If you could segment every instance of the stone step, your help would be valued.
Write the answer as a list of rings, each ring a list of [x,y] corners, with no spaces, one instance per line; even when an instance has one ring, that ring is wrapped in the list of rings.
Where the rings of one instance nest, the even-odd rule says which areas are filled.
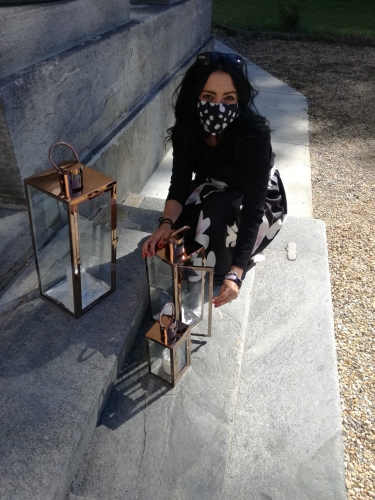
[[[239,298],[231,304],[213,311],[212,338],[192,337],[192,365],[174,389],[148,374],[144,335],[153,323],[149,317],[145,319],[132,350],[125,364],[75,479],[72,485],[70,499],[114,500],[121,499],[164,500],[171,498],[210,500],[219,498],[225,471],[231,424],[235,411],[250,303],[250,298],[254,273],[250,270],[243,285]]]
[[[107,405],[70,490],[69,500],[114,500],[166,500],[171,497],[186,500],[226,500],[230,498],[258,500],[342,500],[346,498],[341,433],[340,406],[325,233],[325,226],[320,220],[291,218],[268,250],[266,261],[258,265],[248,276],[238,299],[214,312],[212,339],[195,338],[193,342],[192,366],[173,390],[147,373],[144,334],[151,325],[149,318],[144,322]],[[285,247],[291,240],[297,244],[297,261],[288,260]]]
[[[118,205],[118,216],[120,219],[124,218],[128,227],[151,233],[158,227],[158,220],[164,211],[165,199],[154,198],[133,193],[129,193],[128,195],[121,205]]]
[[[314,219],[289,218],[284,228],[265,252],[267,262],[256,269],[237,405],[236,414],[233,422],[231,443],[223,489],[222,500],[232,498],[258,500],[346,500],[346,494],[340,398],[325,227],[324,222]],[[288,260],[286,249],[291,242],[296,243],[297,257],[295,261]]]
[[[0,253],[1,257],[0,264],[0,292],[27,262],[31,257],[33,252],[30,231],[28,214],[25,208],[20,207],[8,208],[4,205],[0,207]]]
[[[2,367],[0,383],[0,398],[2,402],[0,413],[0,446],[2,453],[0,464],[0,489],[2,498],[24,500],[31,498],[35,500],[64,499],[80,462],[94,431],[103,408],[145,314],[148,304],[145,264],[141,257],[140,246],[147,233],[127,228],[132,224],[124,214],[119,219],[118,228],[119,242],[117,248],[117,291],[77,320],[41,298],[38,291],[35,265],[32,260],[5,289],[0,301],[0,363]]]
[[[124,24],[130,20],[130,6],[127,0],[113,0],[104,4],[99,0],[76,0],[72,2],[46,3],[42,5],[21,5],[1,7],[2,15],[0,19],[0,45],[2,49],[0,53],[0,78],[6,76],[59,53],[85,41]],[[43,43],[39,43],[41,34],[43,32]]]

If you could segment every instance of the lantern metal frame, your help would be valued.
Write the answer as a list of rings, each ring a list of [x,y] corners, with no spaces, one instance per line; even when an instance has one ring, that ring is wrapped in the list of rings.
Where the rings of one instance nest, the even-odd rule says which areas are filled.
[[[146,341],[148,368],[149,373],[159,379],[164,381],[174,387],[191,365],[191,331],[192,327],[186,324],[180,323],[180,329],[186,327],[182,333],[177,335],[181,335],[179,339],[169,344],[168,341],[163,339],[163,335],[161,331],[160,325],[157,321],[145,335]],[[154,342],[170,350],[171,377],[171,381],[152,372],[152,367],[150,349],[150,341]],[[187,356],[186,357],[186,364],[180,372],[178,372],[178,348],[186,341]]]
[[[208,296],[208,324],[207,333],[192,332],[191,335],[196,336],[211,337],[212,325],[213,286],[214,267],[187,265],[188,259],[181,263],[173,263],[167,256],[167,247],[162,248],[157,250],[154,256],[146,258],[146,270],[150,303],[152,306],[151,288],[149,272],[149,263],[151,259],[158,258],[173,268],[173,295],[172,299],[176,309],[176,319],[182,322],[182,285],[181,274],[184,269],[190,269],[197,272],[209,273]],[[205,281],[202,273],[202,293],[201,316],[199,320],[189,326],[193,330],[204,318]],[[198,255],[201,254],[202,262],[204,262],[204,247],[195,241],[189,245],[192,256],[194,254]]]
[[[61,176],[55,167],[26,178],[24,182],[33,246],[40,293],[45,298],[77,318],[87,311],[116,290],[116,249],[118,241],[116,223],[117,214],[116,193],[116,180],[84,165],[80,164],[84,181],[83,189],[80,194],[73,197],[66,196],[61,188]],[[57,200],[67,208],[72,277],[74,312],[70,310],[61,302],[43,293],[36,238],[35,240],[32,207],[29,194],[29,186]],[[81,283],[81,262],[78,217],[78,207],[83,203],[99,196],[110,191],[111,245],[111,264],[110,289],[83,308],[82,304]],[[59,164],[60,169],[69,169],[78,162],[66,161]],[[69,145],[62,143],[68,146],[74,151]]]

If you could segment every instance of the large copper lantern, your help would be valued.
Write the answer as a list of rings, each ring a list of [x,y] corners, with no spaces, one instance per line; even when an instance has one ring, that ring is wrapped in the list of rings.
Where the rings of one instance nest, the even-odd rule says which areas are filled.
[[[115,290],[116,282],[116,181],[111,178],[80,163],[76,151],[68,144],[60,142],[50,147],[50,158],[53,168],[25,179],[25,184],[39,285],[41,294],[78,318],[91,307]],[[53,148],[59,145],[68,146],[75,155],[76,161],[66,161],[56,164],[52,157]]]
[[[184,242],[184,235],[190,228],[186,226],[170,234],[163,247],[157,250],[154,256],[148,257],[146,262],[149,288],[151,310],[153,318],[157,320],[162,309],[166,303],[172,302],[175,306],[177,319],[192,328],[192,335],[211,336],[212,308],[213,282],[213,268],[204,266],[205,258],[203,246],[196,241],[188,243]],[[195,330],[199,322],[199,332]]]

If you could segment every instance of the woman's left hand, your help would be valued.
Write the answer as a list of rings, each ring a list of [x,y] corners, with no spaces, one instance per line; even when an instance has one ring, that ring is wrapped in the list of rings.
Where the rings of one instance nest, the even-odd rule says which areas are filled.
[[[220,291],[220,295],[218,297],[214,297],[214,306],[219,307],[237,298],[239,294],[239,287],[234,281],[230,280],[224,280],[223,284]]]

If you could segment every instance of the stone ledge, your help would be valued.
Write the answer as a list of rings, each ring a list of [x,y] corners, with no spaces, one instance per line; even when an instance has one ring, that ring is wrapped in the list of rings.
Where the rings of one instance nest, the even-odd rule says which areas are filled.
[[[248,315],[254,275],[251,270],[245,280],[238,300],[213,312],[212,338],[193,337],[192,348],[192,365],[176,387],[172,389],[148,374],[144,334],[153,323],[146,317],[134,345],[111,395],[107,406],[70,490],[69,500],[88,498],[92,500],[133,500],[137,498],[144,500],[165,500],[169,498],[191,500],[208,500],[219,499],[225,472],[231,423],[235,410]]]
[[[31,257],[33,253],[32,243],[30,233],[29,217],[25,209],[21,210],[9,209],[0,207],[0,253],[1,257],[0,266],[0,290],[2,290],[13,277],[27,262]]]
[[[39,296],[35,272],[32,265],[21,273],[5,299],[4,310],[0,316],[1,333],[0,344],[0,355],[2,368],[1,385],[1,399],[7,403],[1,406],[1,422],[0,445],[2,452],[0,467],[0,487],[3,498],[56,500],[65,499],[67,491],[96,426],[103,407],[148,306],[148,299],[145,268],[140,251],[141,240],[148,234],[123,228],[120,220],[117,268],[117,291],[77,320],[73,318]]]
[[[333,318],[325,225],[322,221],[290,217],[279,235],[265,252],[267,262],[257,267],[253,292],[236,417],[233,425],[231,446],[222,498],[246,499],[248,491],[252,491],[252,500],[271,498],[277,500],[346,500],[343,445],[341,431],[341,412]],[[297,244],[297,257],[295,261],[288,261],[286,247],[291,240]]]
[[[138,208],[126,204],[126,199],[123,205],[118,205],[118,217],[126,219],[129,228],[135,227],[139,230],[150,233],[154,232],[158,226],[158,220],[164,211],[165,200],[155,199],[156,198],[143,197],[142,201]]]
[[[109,30],[117,28],[130,20],[130,6],[128,0],[113,0],[104,2],[100,0],[73,0],[68,1],[38,5],[1,6],[0,29],[0,78],[21,70],[40,61],[57,54]]]

